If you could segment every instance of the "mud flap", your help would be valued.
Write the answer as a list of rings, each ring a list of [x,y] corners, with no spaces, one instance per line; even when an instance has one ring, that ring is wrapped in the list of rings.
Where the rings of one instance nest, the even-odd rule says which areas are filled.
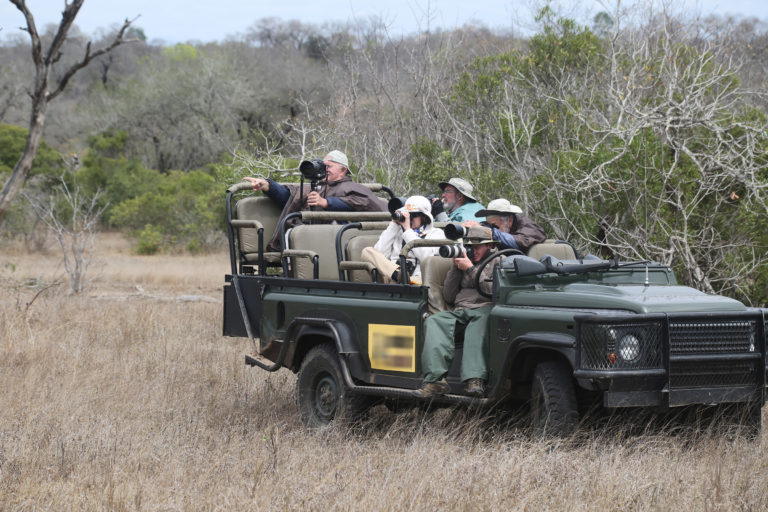
[[[235,288],[233,284],[228,284],[223,287],[223,301],[224,305],[223,322],[223,335],[233,337],[247,337],[248,335],[241,312],[236,293]],[[258,337],[260,332],[261,304],[261,297],[256,287],[251,291],[252,285],[246,280],[241,280],[240,283],[242,287],[243,298],[247,314],[250,319],[252,328],[254,335]]]

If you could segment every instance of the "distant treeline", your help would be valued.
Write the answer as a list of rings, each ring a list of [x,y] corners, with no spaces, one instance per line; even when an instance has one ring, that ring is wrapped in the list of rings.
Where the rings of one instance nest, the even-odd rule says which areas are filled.
[[[358,181],[381,181],[400,193],[434,193],[437,181],[457,175],[474,182],[483,202],[504,195],[547,228],[552,237],[567,239],[586,251],[625,258],[657,260],[673,265],[682,282],[759,304],[768,302],[768,65],[768,37],[764,21],[717,18],[695,19],[660,15],[622,19],[601,12],[586,26],[544,7],[537,18],[538,32],[526,38],[473,26],[393,38],[379,21],[320,27],[275,19],[261,19],[243,36],[220,44],[150,45],[139,28],[130,35],[141,41],[121,46],[76,76],[64,96],[49,108],[45,145],[26,187],[27,198],[45,198],[61,174],[88,194],[100,190],[105,209],[103,225],[133,234],[142,253],[173,245],[201,251],[221,243],[223,188],[247,173],[286,178],[303,158],[316,157],[336,147],[348,153]],[[25,90],[31,81],[28,42],[20,37],[4,39],[0,45],[0,177],[7,176],[23,146],[29,108]],[[35,239],[35,216],[20,203],[4,225],[5,235]],[[70,63],[83,53],[87,37],[75,34],[68,44],[61,64]]]

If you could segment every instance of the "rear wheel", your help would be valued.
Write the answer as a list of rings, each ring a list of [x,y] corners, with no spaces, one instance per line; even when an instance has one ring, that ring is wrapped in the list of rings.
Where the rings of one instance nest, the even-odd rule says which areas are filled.
[[[308,427],[313,428],[325,426],[335,420],[347,422],[360,419],[372,404],[369,397],[352,394],[344,382],[337,352],[330,344],[322,344],[311,349],[304,359],[297,380],[297,402],[302,422]]]
[[[534,434],[542,436],[567,436],[574,432],[578,424],[578,404],[569,365],[561,361],[547,361],[539,364],[534,373],[531,389],[531,426]]]

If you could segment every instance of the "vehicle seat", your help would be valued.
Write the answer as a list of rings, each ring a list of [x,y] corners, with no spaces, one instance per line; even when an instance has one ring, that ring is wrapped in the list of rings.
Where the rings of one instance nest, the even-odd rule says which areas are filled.
[[[256,220],[263,226],[263,241],[265,248],[271,239],[278,225],[278,220],[281,214],[281,208],[269,198],[264,196],[251,196],[240,199],[235,206],[235,219],[240,220]],[[241,261],[250,264],[256,264],[258,260],[258,229],[251,227],[236,229]],[[265,252],[264,257],[267,264],[280,265],[280,252]]]
[[[567,241],[551,239],[548,239],[543,242],[530,247],[527,255],[539,261],[542,256],[550,255],[561,260],[570,260],[577,259],[577,252],[573,246]]]
[[[369,235],[370,231],[366,231],[365,233],[351,238],[346,245],[345,256],[345,262],[357,262],[362,263],[361,255],[364,248],[374,246],[380,237],[380,231]],[[355,282],[372,282],[372,276],[370,272],[366,270],[356,270],[347,270],[347,280]]]
[[[422,286],[429,286],[428,295],[428,309],[431,314],[450,309],[452,305],[446,303],[443,296],[443,287],[448,270],[453,266],[453,259],[436,256],[430,256],[421,262]]]
[[[313,256],[318,255],[319,270],[318,279],[325,280],[339,280],[339,274],[335,243],[337,233],[342,226],[338,224],[302,224],[291,229],[288,236],[290,248],[282,253],[290,259],[292,277],[300,279],[313,279],[313,271],[314,267]],[[359,233],[359,229],[349,229],[343,233],[342,244]]]

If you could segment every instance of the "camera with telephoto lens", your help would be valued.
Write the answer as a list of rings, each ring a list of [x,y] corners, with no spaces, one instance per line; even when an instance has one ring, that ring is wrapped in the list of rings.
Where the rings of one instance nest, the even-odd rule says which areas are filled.
[[[453,240],[457,240],[466,236],[467,234],[467,228],[466,228],[460,224],[453,223],[445,226],[444,231],[446,238]]]
[[[460,245],[445,245],[439,247],[438,252],[439,256],[446,258],[455,258],[462,257],[462,250],[464,248]],[[465,248],[467,257],[471,260],[474,252],[472,247]]]
[[[398,222],[402,222],[406,219],[402,212],[398,211],[399,209],[403,207],[405,203],[405,199],[398,197],[392,197],[388,202],[388,209],[391,214],[393,220]]]
[[[326,178],[327,172],[327,166],[322,160],[318,159],[303,161],[300,164],[299,169],[302,175],[305,179],[309,180],[314,184]]]

